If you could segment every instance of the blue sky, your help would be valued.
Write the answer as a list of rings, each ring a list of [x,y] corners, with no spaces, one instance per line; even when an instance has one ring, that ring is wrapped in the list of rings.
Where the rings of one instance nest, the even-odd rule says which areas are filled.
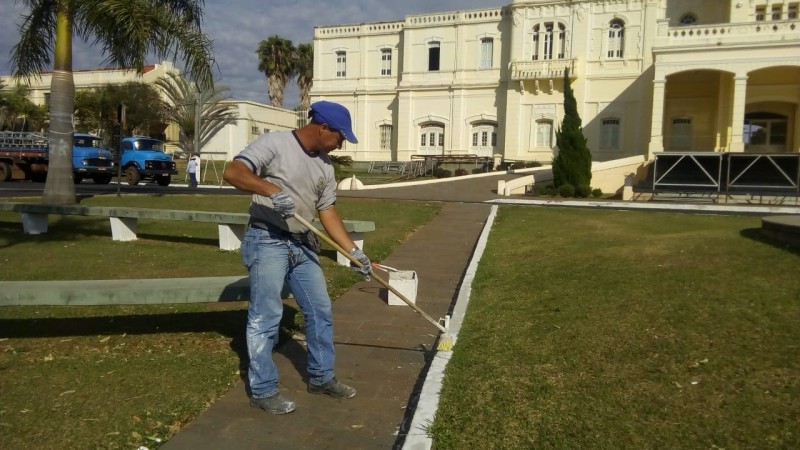
[[[509,4],[510,0],[501,1],[483,0],[333,0],[325,1],[297,0],[292,2],[271,0],[206,0],[203,28],[214,42],[214,51],[218,67],[215,77],[218,84],[229,87],[235,99],[268,103],[264,75],[257,70],[258,63],[255,51],[260,41],[275,34],[291,40],[295,45],[312,41],[314,26],[320,26],[401,20],[408,15],[503,6]],[[20,1],[3,0],[0,9],[0,67],[0,75],[10,75],[10,52],[18,40],[17,26],[20,14],[25,11]],[[75,38],[73,66],[75,70],[100,67],[103,59],[97,50]],[[294,107],[298,102],[298,93],[293,84],[287,90],[283,107]],[[159,62],[154,59],[149,63]]]

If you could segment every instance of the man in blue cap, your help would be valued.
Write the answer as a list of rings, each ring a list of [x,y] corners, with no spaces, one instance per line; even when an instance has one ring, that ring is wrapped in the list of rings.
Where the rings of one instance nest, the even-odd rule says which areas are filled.
[[[331,238],[357,258],[363,267],[354,269],[368,277],[372,263],[350,238],[335,207],[336,183],[329,153],[340,148],[345,139],[356,144],[349,111],[338,103],[319,101],[312,105],[309,113],[310,123],[298,130],[264,134],[238,154],[224,172],[224,180],[236,188],[253,194],[250,209],[250,222],[241,245],[242,259],[248,270],[251,296],[247,320],[246,337],[250,362],[248,371],[251,405],[274,414],[285,414],[294,410],[296,404],[279,392],[278,373],[272,358],[272,351],[277,342],[280,321],[283,313],[281,294],[284,284],[288,285],[304,315],[308,353],[308,392],[329,395],[335,398],[352,398],[356,390],[338,381],[334,372],[335,350],[333,340],[331,304],[318,256],[319,243],[315,235],[293,217],[297,214],[310,221],[317,216]]]

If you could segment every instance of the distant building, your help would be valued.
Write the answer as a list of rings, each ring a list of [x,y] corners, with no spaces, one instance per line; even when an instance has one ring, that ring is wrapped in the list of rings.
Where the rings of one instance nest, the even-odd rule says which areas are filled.
[[[568,1],[516,0],[504,7],[408,16],[399,21],[316,27],[314,37],[314,81],[311,101],[326,99],[347,105],[353,116],[359,144],[347,143],[341,152],[357,161],[408,160],[413,155],[502,154],[506,159],[550,162],[556,150],[555,133],[563,117],[563,73],[568,67],[588,143],[595,160],[601,161],[665,151],[800,152],[800,24],[797,1],[751,0],[574,0]]]
[[[203,153],[212,152],[211,159],[230,159],[263,132],[278,130],[290,130],[296,128],[298,115],[293,111],[249,101],[229,101],[237,105],[237,117],[231,124],[226,126],[202,149]],[[154,84],[157,80],[180,72],[171,62],[165,61],[159,64],[145,66],[142,75],[133,70],[121,69],[107,69],[75,70],[73,73],[76,90],[97,88],[108,84],[121,84],[134,81]],[[52,73],[45,73],[38,79],[32,77],[27,85],[30,90],[30,99],[34,104],[46,106],[49,102]],[[179,129],[173,124],[168,124],[165,132],[168,151],[176,151],[179,140]],[[1,76],[0,78],[8,88],[18,82],[9,76]]]

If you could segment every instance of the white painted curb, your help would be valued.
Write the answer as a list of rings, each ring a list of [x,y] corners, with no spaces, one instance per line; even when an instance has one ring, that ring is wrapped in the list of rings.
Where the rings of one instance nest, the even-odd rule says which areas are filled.
[[[437,411],[445,368],[451,357],[452,352],[437,351],[426,375],[421,391],[419,400],[415,409],[410,427],[402,448],[404,450],[429,450],[432,446],[432,441],[425,430],[431,425]],[[454,344],[457,344],[457,337],[464,319],[471,294],[471,286],[476,274],[479,262],[485,249],[489,234],[498,209],[498,205],[493,205],[489,215],[482,231],[463,279],[449,325]]]

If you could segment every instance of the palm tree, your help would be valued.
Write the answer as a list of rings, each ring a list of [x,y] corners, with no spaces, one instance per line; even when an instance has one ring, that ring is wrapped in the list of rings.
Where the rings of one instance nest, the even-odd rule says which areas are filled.
[[[310,91],[313,85],[313,44],[298,44],[296,53],[297,57],[296,62],[295,72],[297,76],[297,82],[300,92],[300,102],[299,107],[306,110],[310,108]]]
[[[211,85],[213,57],[210,40],[201,30],[203,0],[18,0],[29,8],[20,25],[20,40],[12,49],[12,70],[15,77],[38,77],[52,66],[50,125],[49,171],[42,201],[48,204],[76,204],[75,190],[72,178],[72,146],[74,95],[72,52],[73,35],[100,45],[109,67],[133,69],[141,73],[148,55],[153,53],[160,58],[181,58],[194,79],[199,80],[204,85]]]
[[[268,95],[272,105],[276,107],[282,107],[286,84],[290,78],[294,75],[296,62],[296,50],[293,45],[291,40],[285,39],[275,35],[259,43],[258,48],[256,52],[259,59],[259,64],[258,69],[264,73],[267,78],[267,87]]]
[[[181,139],[180,146],[182,150],[190,154],[199,153],[203,146],[207,144],[216,133],[235,118],[237,106],[233,103],[227,102],[231,97],[229,89],[223,86],[211,87],[204,89],[198,89],[197,85],[188,81],[185,77],[171,73],[167,78],[162,78],[156,81],[156,85],[163,90],[169,101],[164,106],[165,119],[177,124],[181,131]],[[198,116],[200,110],[199,125],[199,135],[197,132]],[[199,144],[199,148],[195,148],[196,139]]]

